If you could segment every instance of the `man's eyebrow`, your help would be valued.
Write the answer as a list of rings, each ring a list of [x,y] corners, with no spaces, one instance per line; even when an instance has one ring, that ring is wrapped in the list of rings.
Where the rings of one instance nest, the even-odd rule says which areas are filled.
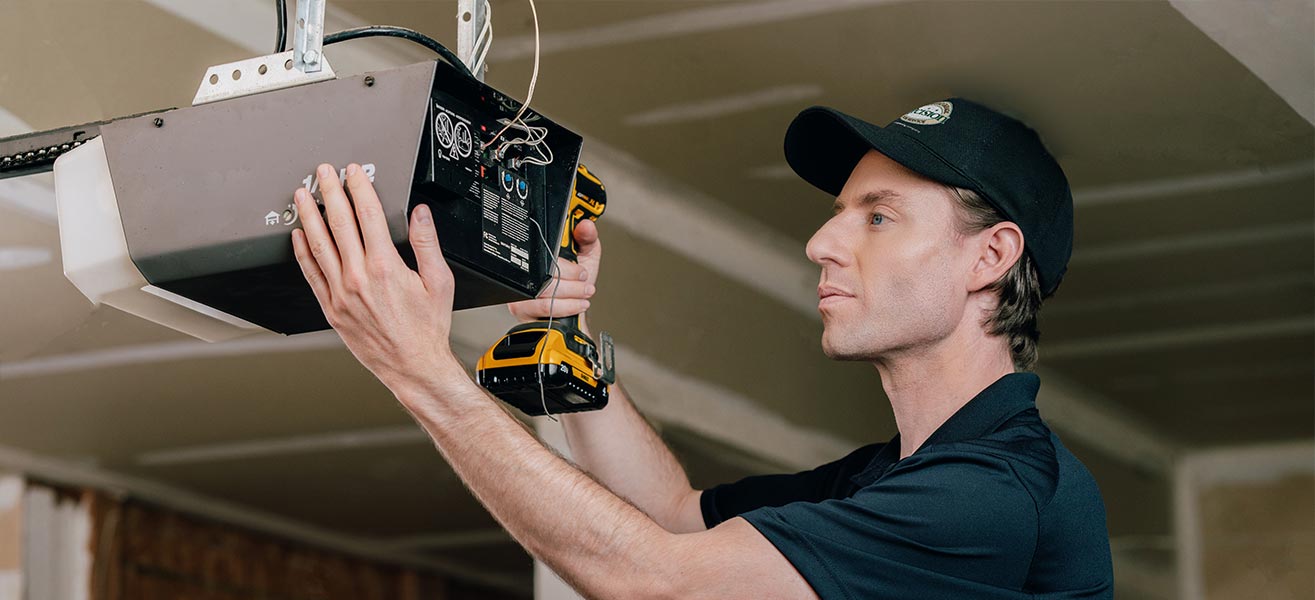
[[[866,193],[859,199],[857,203],[859,207],[865,207],[883,200],[902,200],[905,198],[894,190],[884,189]],[[837,214],[845,209],[845,205],[837,198],[833,205],[833,215]]]

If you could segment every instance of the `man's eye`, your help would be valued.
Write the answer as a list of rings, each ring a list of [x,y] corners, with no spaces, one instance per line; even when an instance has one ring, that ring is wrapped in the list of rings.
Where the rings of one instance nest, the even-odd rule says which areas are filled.
[[[879,225],[883,224],[885,219],[884,215],[877,213],[873,213],[872,215],[870,224],[875,225]]]

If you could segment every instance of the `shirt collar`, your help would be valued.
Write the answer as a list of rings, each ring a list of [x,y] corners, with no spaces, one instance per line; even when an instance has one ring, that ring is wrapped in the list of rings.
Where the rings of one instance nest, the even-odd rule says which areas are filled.
[[[941,425],[920,447],[917,452],[936,444],[954,443],[983,437],[993,432],[1006,421],[1023,411],[1033,407],[1040,382],[1036,374],[1028,372],[1006,374],[976,395]],[[883,446],[865,469],[850,479],[858,486],[866,486],[877,480],[899,461],[900,439],[899,434]]]
[[[1039,388],[1039,377],[1032,372],[1006,374],[979,393],[942,424],[924,443],[922,448],[937,444],[965,441],[983,437],[993,432],[1008,419],[1029,408],[1034,407],[1036,395]]]

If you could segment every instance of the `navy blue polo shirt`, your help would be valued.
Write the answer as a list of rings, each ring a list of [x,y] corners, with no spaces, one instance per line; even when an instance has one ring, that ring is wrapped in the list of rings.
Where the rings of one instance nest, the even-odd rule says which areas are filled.
[[[1034,403],[1040,379],[1033,373],[1014,373],[997,380],[957,411],[914,454],[901,460],[899,436],[884,444],[866,445],[845,457],[812,470],[790,475],[755,476],[704,491],[701,497],[702,514],[708,528],[739,515],[775,545],[823,599],[916,598],[1034,599],[1112,598],[1113,578],[1103,502],[1093,477],[1041,420]]]

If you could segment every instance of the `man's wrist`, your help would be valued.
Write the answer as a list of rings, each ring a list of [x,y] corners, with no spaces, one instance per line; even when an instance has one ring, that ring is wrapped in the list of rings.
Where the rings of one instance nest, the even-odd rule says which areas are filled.
[[[445,352],[411,372],[400,374],[393,382],[386,382],[387,386],[402,403],[408,407],[417,402],[431,402],[445,399],[474,384],[462,363],[451,352]]]

